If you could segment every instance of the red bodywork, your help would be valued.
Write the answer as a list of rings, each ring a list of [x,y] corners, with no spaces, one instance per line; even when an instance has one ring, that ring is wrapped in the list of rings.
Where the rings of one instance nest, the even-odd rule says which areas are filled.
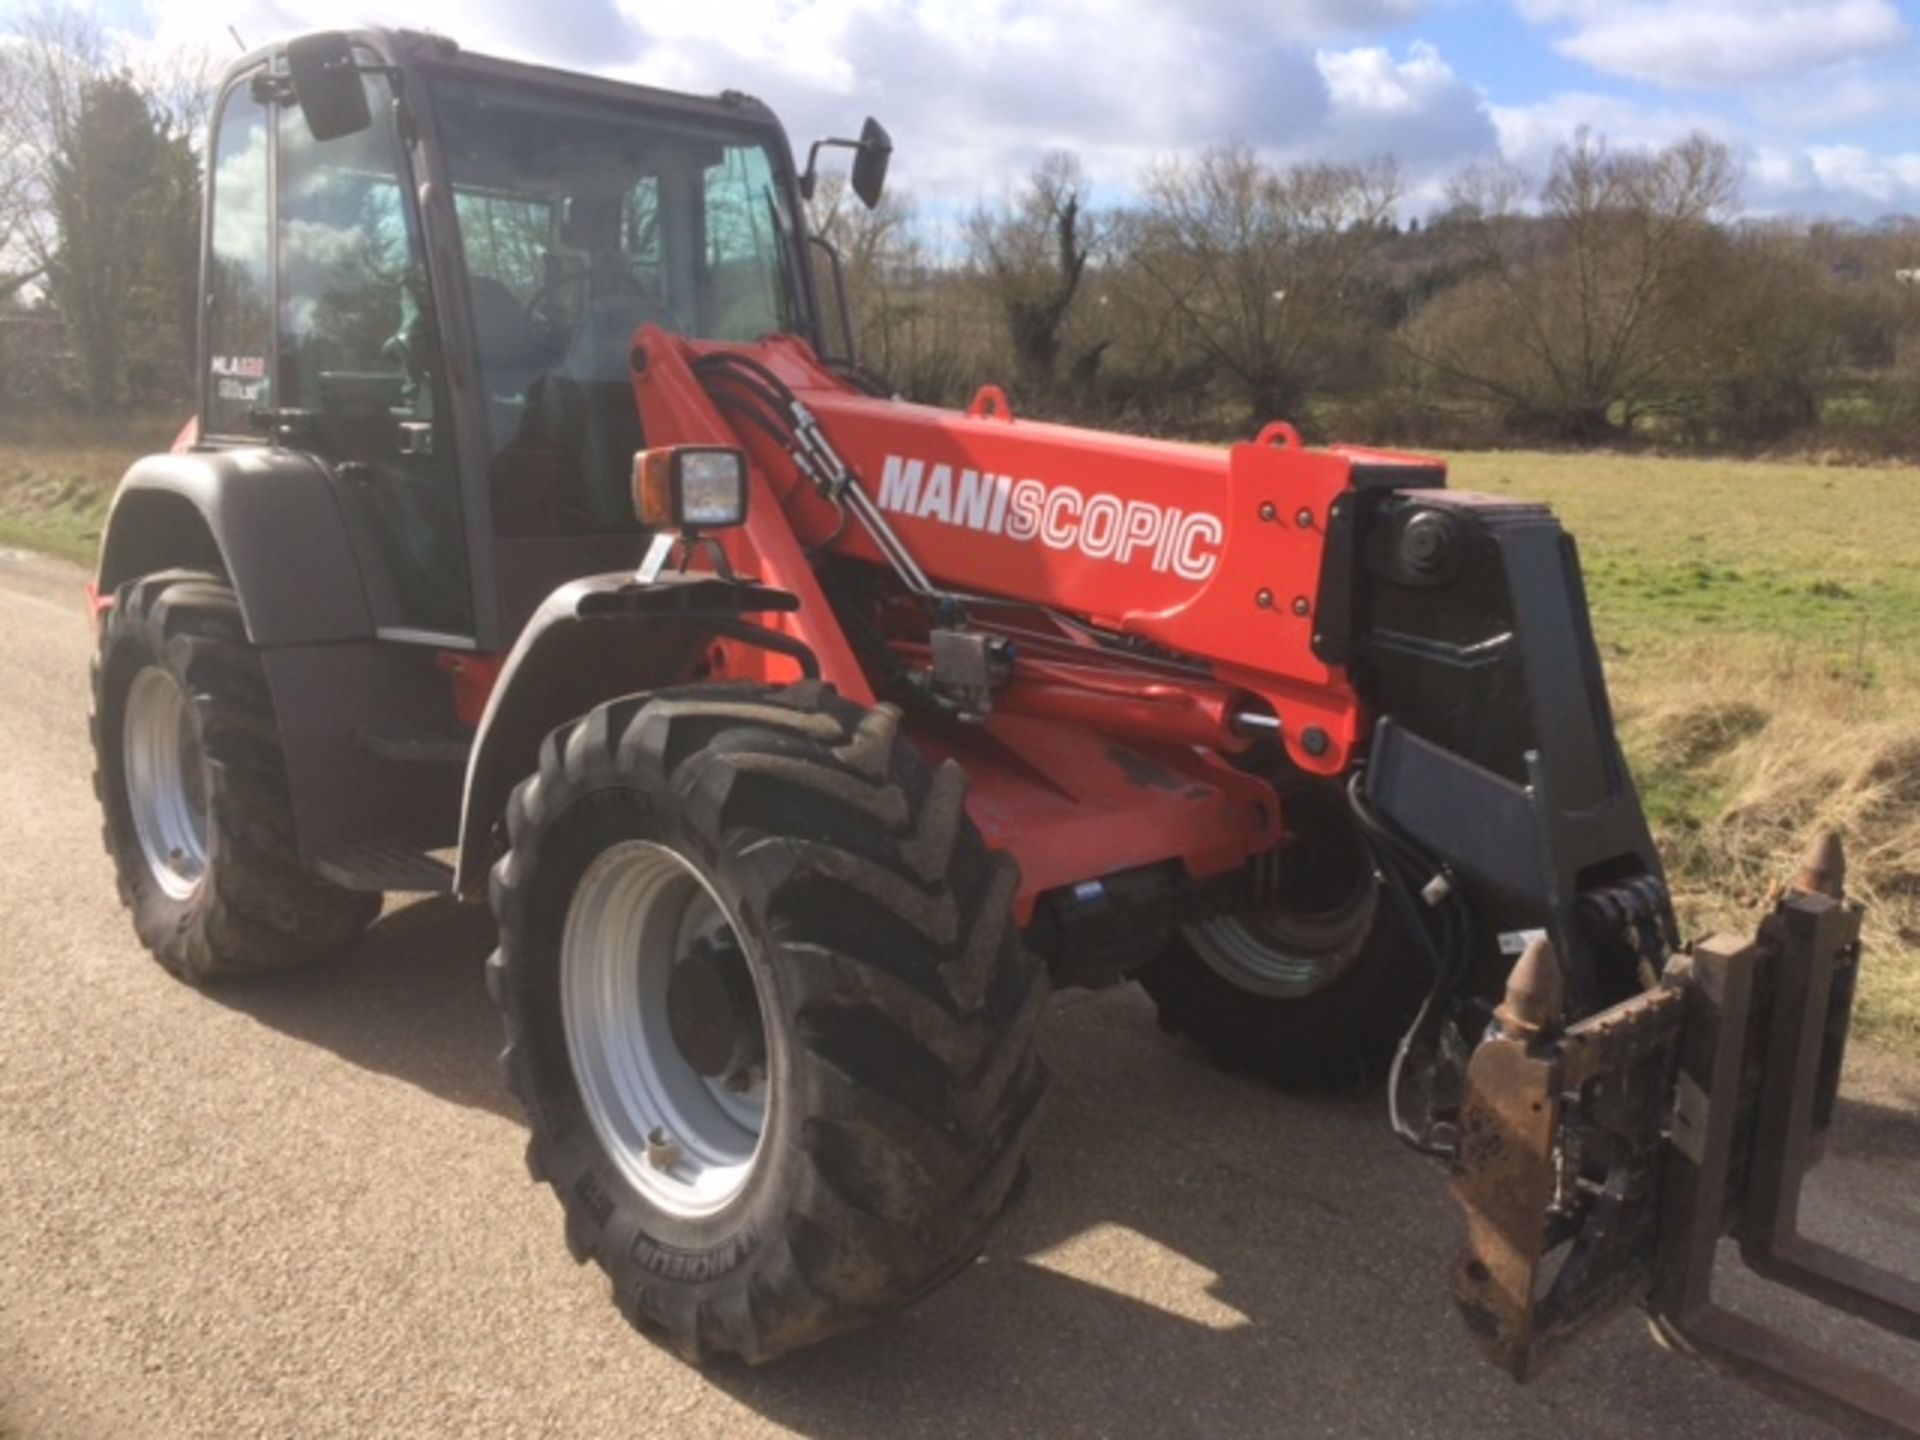
[[[875,684],[824,594],[815,566],[837,558],[867,563],[875,597],[868,620],[904,665],[926,666],[925,606],[909,603],[867,533],[825,500],[772,439],[750,424],[736,428],[691,367],[703,354],[737,350],[770,369],[803,401],[926,574],[945,589],[1018,601],[1028,608],[969,607],[970,621],[1013,638],[1018,655],[984,722],[914,722],[914,740],[930,755],[957,757],[971,776],[969,810],[990,844],[1014,854],[1024,878],[1016,908],[1024,921],[1041,892],[1131,868],[1177,860],[1194,879],[1231,871],[1278,842],[1282,828],[1273,787],[1229,762],[1249,742],[1231,724],[1235,713],[1272,711],[1296,766],[1326,776],[1344,773],[1366,733],[1367,716],[1344,671],[1317,659],[1311,645],[1330,503],[1349,488],[1355,463],[1438,468],[1437,460],[1339,448],[1309,452],[1284,424],[1225,450],[1014,420],[998,391],[986,390],[965,413],[870,397],[833,375],[801,341],[777,336],[751,348],[690,341],[649,325],[636,338],[647,359],[634,381],[648,444],[745,445],[753,460],[747,523],[718,536],[734,569],[799,596],[799,610],[776,623],[813,649],[824,677],[852,699],[873,703]],[[791,660],[725,641],[709,657],[715,675],[783,680],[796,675]],[[1139,656],[1095,643],[1050,611],[1143,643]],[[469,658],[455,686],[471,702],[493,677]]]

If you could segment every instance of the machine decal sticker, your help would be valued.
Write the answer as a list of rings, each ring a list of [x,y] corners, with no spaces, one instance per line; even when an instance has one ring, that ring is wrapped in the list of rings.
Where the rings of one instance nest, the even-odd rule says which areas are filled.
[[[1127,564],[1146,563],[1154,570],[1197,582],[1209,578],[1217,566],[1225,528],[1220,516],[1100,493],[1086,494],[1076,487],[983,472],[889,454],[885,459],[877,504],[884,510],[1063,551],[1075,550],[1091,559]]]

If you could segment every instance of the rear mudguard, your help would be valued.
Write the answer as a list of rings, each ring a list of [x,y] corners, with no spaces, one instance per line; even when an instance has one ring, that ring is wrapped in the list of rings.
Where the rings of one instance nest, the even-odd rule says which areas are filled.
[[[130,578],[177,566],[221,568],[232,581],[250,640],[259,647],[324,643],[373,638],[374,624],[348,524],[327,473],[317,461],[293,451],[261,446],[154,455],[136,462],[119,484],[104,530],[97,585],[103,597]]]
[[[808,678],[819,673],[812,652],[799,642],[745,620],[748,615],[792,612],[799,604],[789,592],[702,574],[666,574],[646,585],[622,573],[585,578],[560,587],[544,601],[520,634],[489,697],[469,759],[460,820],[455,892],[468,899],[481,898],[496,850],[495,835],[513,788],[537,769],[539,745],[552,730],[608,700],[692,679],[704,653],[717,641],[732,640],[788,655]]]

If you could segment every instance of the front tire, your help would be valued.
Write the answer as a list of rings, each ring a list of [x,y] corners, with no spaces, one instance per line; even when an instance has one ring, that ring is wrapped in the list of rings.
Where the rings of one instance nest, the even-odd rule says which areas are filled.
[[[1016,867],[988,851],[964,810],[965,774],[952,762],[934,770],[899,738],[896,710],[867,711],[812,683],[788,687],[706,685],[608,703],[547,739],[537,775],[518,788],[508,811],[509,848],[492,875],[500,942],[488,979],[506,1022],[505,1072],[530,1121],[529,1167],[561,1200],[569,1249],[606,1271],[621,1312],[695,1360],[730,1352],[758,1362],[861,1325],[925,1292],[969,1261],[1016,1192],[1045,1073],[1033,1046],[1046,981],[1013,926]]]
[[[95,789],[104,813],[104,844],[115,866],[119,892],[142,942],[168,972],[196,984],[294,966],[345,947],[379,914],[380,896],[344,891],[302,868],[275,718],[263,671],[247,638],[235,594],[214,575],[174,569],[123,584],[104,618],[92,674]]]

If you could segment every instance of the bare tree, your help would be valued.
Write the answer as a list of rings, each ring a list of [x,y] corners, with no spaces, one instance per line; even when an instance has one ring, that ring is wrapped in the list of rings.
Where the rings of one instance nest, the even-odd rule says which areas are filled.
[[[204,46],[185,44],[163,51],[146,50],[126,66],[132,79],[173,134],[186,138],[198,154],[204,150],[204,140],[225,58]]]
[[[919,253],[913,235],[912,203],[898,191],[886,192],[878,206],[869,209],[854,196],[844,174],[834,173],[820,176],[808,208],[812,232],[830,244],[839,258],[847,302],[861,351],[884,369],[893,338],[892,322],[896,316],[896,288],[909,281]],[[829,278],[822,283],[829,291],[833,282]]]
[[[1388,161],[1366,166],[1313,164],[1277,171],[1265,166],[1250,148],[1236,145],[1206,151],[1197,160],[1168,162],[1150,173],[1133,259],[1180,321],[1183,341],[1204,353],[1240,394],[1254,423],[1301,413],[1305,403],[1347,357],[1367,327],[1358,322],[1369,306],[1361,271],[1387,231],[1399,191],[1396,171]]]
[[[6,302],[38,277],[44,267],[29,243],[29,227],[35,211],[37,163],[28,123],[27,94],[28,69],[23,51],[14,43],[0,42],[0,303]]]
[[[1417,359],[1445,384],[1500,407],[1515,428],[1542,430],[1566,439],[1593,440],[1614,436],[1640,416],[1675,402],[1670,385],[1717,336],[1713,303],[1723,288],[1713,269],[1724,239],[1717,222],[1733,203],[1738,182],[1726,147],[1697,135],[1654,154],[1613,153],[1584,132],[1557,153],[1546,182],[1535,195],[1523,177],[1508,167],[1478,167],[1453,186],[1454,215],[1475,262],[1473,277],[1439,297],[1409,328],[1405,339]]]
[[[980,207],[970,219],[967,230],[969,250],[989,282],[1006,327],[1018,381],[1031,392],[1044,397],[1053,391],[1068,338],[1068,323],[1097,243],[1097,228],[1086,206],[1087,185],[1078,160],[1065,152],[1051,152],[1041,161],[1015,199],[997,208]],[[1072,378],[1081,387],[1092,378],[1106,343],[1094,340],[1072,361]]]
[[[809,207],[813,230],[838,251],[863,368],[911,398],[929,403],[953,403],[962,399],[984,365],[974,307],[962,296],[967,281],[950,266],[939,263],[925,235],[910,196],[898,190],[888,191],[877,208],[868,209],[853,196],[842,175],[823,175]],[[822,289],[831,294],[832,279],[822,274]]]
[[[59,243],[59,232],[49,204],[53,157],[72,136],[84,83],[106,72],[107,45],[103,29],[90,12],[55,0],[39,0],[11,16],[0,34],[0,138],[6,153],[0,164],[0,271],[8,295],[43,277]]]

